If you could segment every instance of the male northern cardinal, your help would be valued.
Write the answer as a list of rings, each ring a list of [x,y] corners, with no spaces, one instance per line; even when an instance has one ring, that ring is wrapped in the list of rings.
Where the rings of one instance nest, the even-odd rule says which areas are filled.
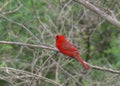
[[[66,55],[67,56],[69,56],[74,58],[79,61],[86,70],[90,69],[89,68],[89,66],[83,61],[79,55],[78,51],[71,43],[67,41],[63,35],[57,35],[55,36],[56,42],[56,46],[60,52]]]

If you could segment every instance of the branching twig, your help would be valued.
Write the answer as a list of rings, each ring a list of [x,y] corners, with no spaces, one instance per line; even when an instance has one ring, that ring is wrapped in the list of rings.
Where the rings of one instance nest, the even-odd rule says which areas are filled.
[[[17,42],[10,42],[4,41],[0,41],[0,44],[5,44],[16,45],[25,46],[37,48],[49,49],[50,50],[58,51],[56,48],[50,47],[43,45],[36,45],[23,43]],[[97,66],[93,66],[93,65],[87,63],[91,68],[92,69],[104,71],[113,73],[120,74],[120,71],[110,69]]]
[[[53,80],[47,78],[43,76],[39,75],[26,71],[13,68],[7,67],[0,67],[0,70],[4,69],[5,72],[9,74],[9,72],[16,72],[20,74],[21,76],[21,74],[26,75],[30,77],[36,76],[36,78],[40,79],[38,80],[43,80],[43,81],[53,84],[57,86],[62,86],[60,84]],[[15,77],[18,78],[20,77]]]
[[[37,39],[35,40],[40,42],[38,38],[32,33],[34,32],[32,32],[24,25],[23,24],[13,20],[7,17],[2,14],[0,14],[0,18],[1,17],[10,22],[19,26],[23,28],[35,39]]]
[[[120,74],[120,71],[115,70],[108,68],[107,68],[96,66],[89,64],[88,64],[91,68],[92,69],[104,71],[113,73],[118,74]]]
[[[20,10],[21,7],[23,6],[19,0],[19,7],[18,5],[15,9],[5,12],[3,12],[4,15],[14,13]]]
[[[78,3],[83,5],[89,9],[93,11],[99,15],[106,20],[112,24],[120,28],[120,23],[116,18],[111,16],[107,14],[103,11],[98,8],[86,0],[74,0],[74,1],[78,2]]]
[[[56,52],[54,53],[52,54],[54,55],[52,55],[41,65],[39,69],[36,73],[38,76],[39,72],[41,72],[42,69],[47,62],[49,59],[50,61],[50,57],[51,58],[58,53]],[[36,77],[34,76],[31,81],[30,85],[28,86],[32,86],[33,82],[34,81]]]
[[[9,1],[4,4],[2,5],[4,6],[0,7],[0,11],[2,11],[6,6],[12,2],[12,0],[7,0]]]
[[[31,0],[32,6],[33,8],[33,12],[38,22],[39,22],[43,29],[44,29],[48,32],[51,37],[53,37],[53,36],[52,32],[48,29],[40,19],[35,9],[35,6],[33,0]]]
[[[58,51],[56,48],[43,45],[42,44],[38,45],[30,44],[18,42],[14,42],[6,41],[0,41],[0,44],[6,44],[15,45],[26,46],[36,48],[41,48],[51,50]]]

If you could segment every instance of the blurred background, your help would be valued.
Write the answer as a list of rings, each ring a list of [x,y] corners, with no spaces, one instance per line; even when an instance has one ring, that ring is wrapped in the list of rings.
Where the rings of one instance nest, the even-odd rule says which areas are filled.
[[[63,35],[72,43],[77,47],[80,53],[82,58],[90,64],[94,65],[108,68],[116,70],[120,70],[120,28],[117,27],[111,24],[92,11],[72,0],[0,0],[0,41],[13,42],[12,46],[11,44],[0,43],[0,86],[120,86],[120,75],[98,70],[91,70],[85,73],[81,65],[76,60],[72,59],[67,60],[65,55],[59,53],[55,54],[56,53],[55,48],[55,42],[54,35],[59,34]],[[117,20],[120,20],[120,0],[88,0],[88,1],[102,10],[107,14],[116,17]],[[38,45],[48,47],[48,49],[33,47],[23,46],[19,45],[15,45],[14,42],[18,42],[22,43]],[[53,48],[53,50],[49,50],[49,48]]]

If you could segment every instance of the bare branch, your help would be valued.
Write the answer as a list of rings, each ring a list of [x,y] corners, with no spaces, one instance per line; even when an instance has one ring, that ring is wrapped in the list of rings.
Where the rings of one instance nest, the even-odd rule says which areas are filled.
[[[48,29],[40,19],[35,9],[34,3],[33,0],[31,0],[32,5],[33,9],[33,12],[36,18],[36,19],[40,24],[43,28],[41,29],[44,29],[49,33],[52,38],[53,36],[52,32]]]
[[[38,76],[39,73],[39,71],[40,73],[42,69],[47,62],[49,60],[55,55],[58,53],[56,51],[52,56],[48,57],[48,59],[41,65],[39,69],[36,73]],[[32,86],[34,79],[35,81],[36,76],[34,76],[31,81],[30,85],[28,86]]]
[[[4,4],[2,5],[4,6],[0,7],[0,11],[1,11],[8,5],[13,1],[11,0],[10,0]]]
[[[47,78],[43,76],[39,75],[26,71],[13,68],[7,67],[0,67],[0,71],[1,70],[3,69],[7,74],[8,72],[8,74],[13,72],[16,73],[17,73],[16,78],[18,78],[22,75],[21,74],[25,76],[26,75],[28,76],[26,77],[31,77],[36,76],[37,79],[42,80],[49,83],[53,84],[57,86],[61,86],[59,83],[53,80]],[[18,75],[19,74],[21,75]]]
[[[23,28],[34,38],[38,41],[40,42],[38,38],[32,33],[34,32],[32,32],[24,25],[11,19],[7,17],[2,14],[0,14],[0,18],[1,17],[12,23],[17,25]]]
[[[109,72],[117,74],[120,74],[120,71],[115,70],[107,68],[96,66],[92,65],[87,63],[91,68],[92,69],[103,71]]]
[[[78,2],[78,3],[83,5],[87,8],[93,11],[99,15],[106,20],[117,27],[119,27],[120,29],[120,23],[116,18],[111,16],[107,14],[103,11],[98,8],[86,0],[73,0],[77,2]]]
[[[18,5],[15,9],[5,12],[3,12],[4,15],[14,13],[20,10],[20,8],[24,7],[23,6],[19,0],[19,7]],[[1,11],[1,10],[0,9],[0,11]]]
[[[58,51],[56,48],[47,46],[45,45],[40,44],[40,45],[29,44],[25,43],[17,42],[12,42],[8,41],[10,42],[6,41],[0,41],[0,44],[6,44],[15,45],[26,46],[36,48],[41,48],[51,50]]]
[[[50,50],[59,51],[57,49],[53,47],[49,47],[45,45],[39,45],[29,44],[18,42],[10,42],[4,41],[0,41],[0,44],[6,44],[15,45],[26,46],[36,48],[41,48]],[[89,64],[86,62],[91,68],[92,69],[104,71],[113,73],[120,74],[120,71],[110,69],[97,66],[92,66],[94,65]]]

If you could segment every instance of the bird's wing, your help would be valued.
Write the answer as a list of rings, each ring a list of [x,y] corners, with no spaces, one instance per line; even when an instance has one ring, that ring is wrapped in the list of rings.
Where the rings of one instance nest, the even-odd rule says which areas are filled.
[[[64,50],[71,51],[75,51],[73,52],[78,51],[70,42],[66,41],[62,43],[62,47]]]

